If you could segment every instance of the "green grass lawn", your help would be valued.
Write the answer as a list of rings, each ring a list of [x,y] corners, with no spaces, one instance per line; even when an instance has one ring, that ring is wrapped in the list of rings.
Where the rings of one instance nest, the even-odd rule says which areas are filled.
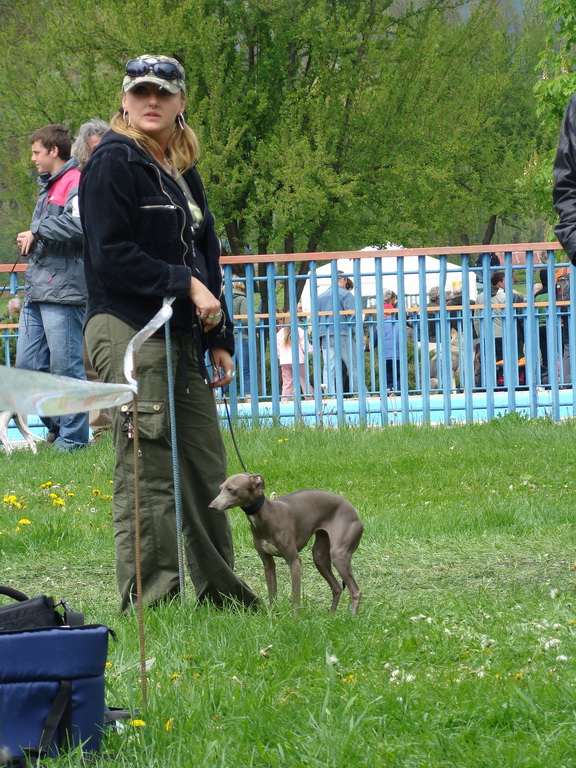
[[[351,617],[346,592],[336,613],[329,614],[330,591],[313,566],[310,551],[304,551],[303,602],[299,619],[291,619],[289,573],[279,561],[279,598],[275,607],[252,614],[195,607],[191,584],[185,600],[145,612],[148,701],[136,724],[106,738],[105,747],[116,755],[113,765],[224,768],[303,766],[310,768],[485,766],[575,766],[576,714],[576,631],[575,424],[522,420],[512,416],[486,424],[454,427],[394,427],[386,429],[294,429],[238,430],[236,438],[248,469],[265,475],[268,495],[312,487],[343,494],[357,507],[366,531],[353,562],[363,598],[358,617]],[[110,646],[107,703],[141,705],[137,617],[120,617],[114,578],[111,502],[112,448],[106,441],[77,454],[60,455],[44,449],[35,457],[24,451],[1,456],[0,580],[32,595],[42,593],[65,598],[90,621],[109,624],[119,636]],[[244,513],[231,510],[239,573],[265,598],[263,569],[254,548]],[[228,434],[230,474],[241,470]],[[78,754],[54,762],[58,766],[81,764]]]

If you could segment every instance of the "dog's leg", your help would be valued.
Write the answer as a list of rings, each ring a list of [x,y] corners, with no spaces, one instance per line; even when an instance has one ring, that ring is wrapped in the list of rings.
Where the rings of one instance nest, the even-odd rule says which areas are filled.
[[[8,438],[8,425],[12,417],[12,413],[8,411],[0,411],[0,441],[3,445],[6,453],[9,454],[11,453],[13,449]]]
[[[35,442],[38,438],[29,429],[27,424],[21,414],[16,413],[12,415],[15,423],[30,449],[33,453],[37,453],[37,450]]]
[[[312,551],[314,562],[318,570],[328,583],[332,592],[332,598],[331,611],[335,611],[338,605],[343,590],[341,585],[334,575],[331,568],[330,545],[328,534],[322,530],[317,530],[316,536]]]
[[[294,552],[285,557],[290,569],[292,587],[292,615],[295,619],[298,615],[300,606],[301,588],[301,560],[296,548]]]
[[[362,594],[355,580],[351,567],[351,552],[347,550],[335,550],[331,552],[332,561],[337,570],[350,593],[351,597],[351,612],[353,615],[357,614]]]
[[[269,601],[270,605],[272,605],[276,597],[277,591],[277,584],[275,562],[273,556],[259,550],[259,553],[263,563],[266,582],[267,586]]]

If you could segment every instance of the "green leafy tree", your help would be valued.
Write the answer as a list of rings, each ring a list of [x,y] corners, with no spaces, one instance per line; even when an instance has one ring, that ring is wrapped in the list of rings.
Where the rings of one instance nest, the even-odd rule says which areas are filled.
[[[4,106],[0,142],[0,257],[3,232],[12,234],[28,224],[36,190],[31,182],[27,137],[38,125],[62,121],[74,130],[91,116],[109,118],[118,104],[122,65],[129,56],[160,51],[179,54],[186,64],[188,97],[187,116],[202,141],[201,168],[221,231],[231,253],[242,254],[247,243],[257,253],[339,250],[390,240],[409,246],[490,241],[496,221],[518,222],[530,191],[516,182],[534,155],[536,128],[532,90],[535,78],[534,30],[489,0],[478,0],[473,13],[462,14],[458,0],[435,0],[414,4],[388,0],[169,0],[103,0],[87,5],[57,0],[22,0],[2,6],[0,85]]]

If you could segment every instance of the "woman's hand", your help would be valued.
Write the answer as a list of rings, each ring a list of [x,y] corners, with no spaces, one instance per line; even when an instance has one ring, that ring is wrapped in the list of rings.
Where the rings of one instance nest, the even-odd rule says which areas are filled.
[[[205,332],[210,331],[220,323],[223,317],[223,312],[219,301],[201,281],[192,276],[190,287],[190,297],[196,308],[196,313],[202,325]]]
[[[223,387],[229,385],[235,376],[235,366],[229,351],[226,348],[216,348],[210,349],[210,353],[213,364],[213,373],[211,387],[214,388]]]

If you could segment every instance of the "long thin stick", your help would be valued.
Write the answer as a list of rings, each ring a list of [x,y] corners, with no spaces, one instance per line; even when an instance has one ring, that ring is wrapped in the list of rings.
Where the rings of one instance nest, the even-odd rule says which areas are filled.
[[[178,557],[179,589],[180,599],[184,602],[185,592],[185,581],[182,524],[182,505],[177,445],[174,380],[172,348],[169,319],[165,323],[166,354],[167,364],[168,392],[169,410],[172,456],[174,491],[176,519],[177,553]]]
[[[134,474],[135,496],[135,559],[136,581],[138,626],[139,630],[142,706],[146,707],[147,699],[146,659],[144,627],[141,558],[141,520],[139,476],[139,438],[138,415],[138,396],[134,392],[133,405],[133,425],[134,433],[133,437],[134,449]],[[136,358],[133,354],[133,370],[136,371]]]

